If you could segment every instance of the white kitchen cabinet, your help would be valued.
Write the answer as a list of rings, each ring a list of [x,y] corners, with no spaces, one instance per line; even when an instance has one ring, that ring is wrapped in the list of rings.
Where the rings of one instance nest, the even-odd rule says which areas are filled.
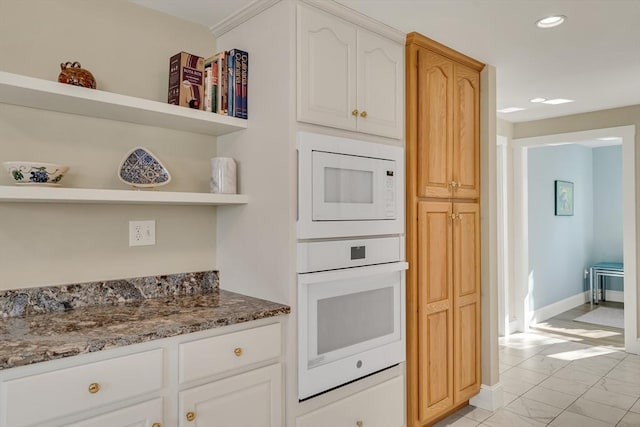
[[[205,427],[282,427],[282,324],[280,320],[264,319],[119,348],[19,367],[0,370],[0,427]],[[192,422],[186,418],[189,411],[196,415]]]
[[[404,427],[404,384],[403,377],[399,376],[311,412],[300,417],[296,421],[296,427]]]
[[[91,409],[100,407],[159,390],[163,382],[163,349],[155,350],[124,356],[23,377],[3,382],[0,386],[0,394],[2,401],[1,421],[5,427],[23,427],[46,424],[50,420],[74,414]]]
[[[161,398],[157,398],[150,401],[135,405],[75,423],[66,425],[64,427],[159,427],[163,427],[163,402]]]
[[[180,392],[179,397],[179,427],[282,427],[281,397],[282,391],[282,365],[278,363]]]
[[[305,5],[298,5],[298,105],[297,109],[299,121],[400,139],[403,137],[404,97],[404,53],[402,45],[329,14]]]

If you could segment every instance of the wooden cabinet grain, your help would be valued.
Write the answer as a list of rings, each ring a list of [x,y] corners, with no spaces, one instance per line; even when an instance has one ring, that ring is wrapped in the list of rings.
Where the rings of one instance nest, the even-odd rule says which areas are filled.
[[[479,101],[480,63],[416,33],[411,33],[407,39],[407,256],[410,266],[407,276],[407,355],[408,425],[414,427],[428,425],[462,405],[479,391],[481,382],[480,361],[480,306],[479,127],[480,112]]]

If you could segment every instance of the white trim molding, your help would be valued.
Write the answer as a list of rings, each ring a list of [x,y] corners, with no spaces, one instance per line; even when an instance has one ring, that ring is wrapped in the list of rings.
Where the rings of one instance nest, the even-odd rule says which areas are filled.
[[[371,18],[357,11],[331,0],[300,0],[303,2],[338,17],[371,31],[391,40],[404,45],[406,40],[406,34],[403,32]]]
[[[470,399],[469,404],[482,409],[490,411],[494,411],[504,406],[503,388],[500,382],[490,386],[481,383],[480,393]]]
[[[607,289],[605,294],[606,298],[606,301],[615,302],[619,302],[624,303],[624,291],[608,290]]]
[[[616,136],[622,138],[623,208],[623,259],[625,270],[625,288],[622,294],[625,306],[624,322],[625,326],[625,350],[630,353],[640,354],[640,341],[638,335],[638,307],[636,219],[636,176],[635,151],[636,129],[635,125],[624,126],[515,139],[512,140],[514,168],[514,195],[513,216],[515,229],[514,236],[515,258],[514,256],[516,306],[515,313],[519,330],[528,330],[530,321],[535,317],[538,321],[554,309],[545,307],[544,311],[531,309],[528,255],[527,156],[528,148],[560,143],[572,143],[604,137]]]
[[[255,0],[236,12],[210,27],[211,33],[217,38],[262,12],[282,0]]]
[[[588,302],[589,292],[585,291],[548,305],[535,310],[531,319],[530,320],[530,325],[532,326],[564,312]]]

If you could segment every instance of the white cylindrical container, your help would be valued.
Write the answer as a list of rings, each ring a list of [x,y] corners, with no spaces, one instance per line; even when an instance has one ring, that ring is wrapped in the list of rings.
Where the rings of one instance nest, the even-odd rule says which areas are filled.
[[[211,192],[214,193],[237,194],[236,164],[233,158],[223,157],[215,157],[211,159]]]

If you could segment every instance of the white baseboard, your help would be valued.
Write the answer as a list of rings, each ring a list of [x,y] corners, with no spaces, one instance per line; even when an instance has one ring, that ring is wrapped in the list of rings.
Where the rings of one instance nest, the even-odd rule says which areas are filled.
[[[494,411],[504,406],[503,393],[503,389],[501,383],[498,383],[491,386],[483,384],[481,386],[480,392],[475,396],[470,399],[469,403],[474,406],[483,409],[490,411]]]
[[[540,308],[534,311],[530,324],[534,325],[585,303],[589,301],[589,292],[585,291],[549,305]],[[610,290],[607,294],[608,296],[610,292],[615,292]]]
[[[607,301],[617,302],[621,302],[624,303],[624,291],[606,290],[605,296]]]

